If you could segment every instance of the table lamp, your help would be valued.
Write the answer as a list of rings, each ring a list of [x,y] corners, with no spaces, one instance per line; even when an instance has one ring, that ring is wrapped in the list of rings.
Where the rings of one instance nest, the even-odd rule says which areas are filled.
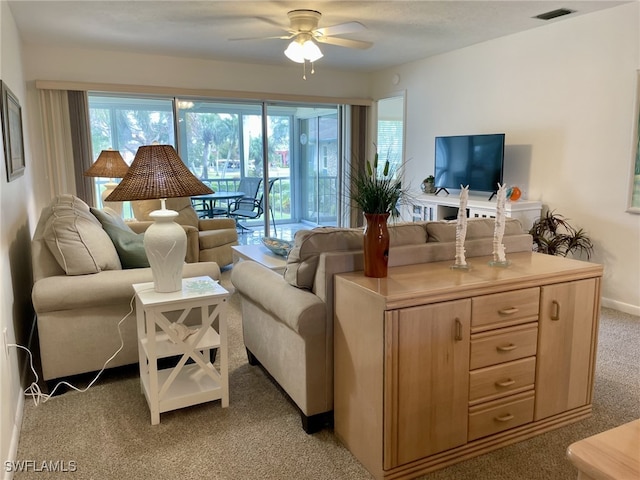
[[[175,211],[166,209],[166,198],[185,197],[214,193],[211,189],[194,176],[186,166],[171,145],[154,144],[139,147],[132,163],[123,179],[108,197],[106,201],[129,201],[155,199],[161,199],[161,209],[153,211],[150,215],[155,221],[146,231],[144,237],[144,246],[153,275],[155,291],[164,293],[180,291],[182,287],[182,270],[185,259],[187,239],[184,229],[172,220],[179,214]]]
[[[111,149],[106,150],[102,150],[96,161],[84,172],[84,176],[95,177],[109,178],[109,180],[105,185],[105,190],[101,193],[101,198],[104,206],[108,206],[122,216],[122,202],[117,202],[105,203],[105,200],[118,184],[114,180],[117,178],[123,178],[126,174],[129,168],[119,152]]]

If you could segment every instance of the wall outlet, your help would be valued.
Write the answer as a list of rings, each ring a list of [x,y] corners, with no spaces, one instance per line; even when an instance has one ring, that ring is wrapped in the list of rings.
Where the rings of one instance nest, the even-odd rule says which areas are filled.
[[[3,328],[3,332],[2,338],[3,342],[3,346],[5,354],[5,357],[8,358],[9,356],[9,351],[7,335],[7,327]]]

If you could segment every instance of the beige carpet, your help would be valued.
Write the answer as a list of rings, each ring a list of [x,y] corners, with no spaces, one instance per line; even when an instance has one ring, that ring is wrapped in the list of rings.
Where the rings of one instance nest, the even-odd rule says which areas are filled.
[[[329,428],[310,436],[302,430],[298,412],[259,367],[248,366],[242,341],[238,298],[233,294],[229,305],[230,405],[224,410],[218,401],[162,414],[160,425],[152,426],[146,401],[141,393],[136,368],[127,368],[111,371],[86,393],[68,392],[36,407],[27,398],[17,460],[76,462],[77,472],[71,473],[22,472],[15,475],[16,479],[72,478],[77,479],[218,479],[222,480],[281,479],[335,480],[340,479],[371,479],[370,475],[336,439]],[[575,424],[458,464],[423,477],[428,480],[443,479],[469,480],[488,479],[516,480],[521,479],[567,480],[576,478],[576,471],[565,458],[566,447],[575,441],[640,417],[640,318],[607,309],[602,310],[593,417]],[[222,284],[231,289],[227,270],[223,275]]]

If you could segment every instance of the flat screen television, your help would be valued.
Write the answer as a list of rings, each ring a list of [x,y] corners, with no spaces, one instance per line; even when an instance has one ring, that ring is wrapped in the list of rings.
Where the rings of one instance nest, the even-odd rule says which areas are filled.
[[[486,192],[495,193],[498,188],[498,183],[503,183],[503,173],[505,134],[490,134],[447,136],[435,137],[435,179],[436,195],[440,190],[457,189],[468,185],[470,191]]]

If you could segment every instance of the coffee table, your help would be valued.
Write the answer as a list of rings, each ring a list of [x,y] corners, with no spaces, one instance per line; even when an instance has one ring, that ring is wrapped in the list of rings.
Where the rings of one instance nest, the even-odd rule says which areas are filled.
[[[233,263],[235,264],[241,261],[254,261],[272,270],[282,274],[286,267],[286,258],[273,253],[263,245],[257,244],[253,245],[242,245],[232,246],[232,253]]]

